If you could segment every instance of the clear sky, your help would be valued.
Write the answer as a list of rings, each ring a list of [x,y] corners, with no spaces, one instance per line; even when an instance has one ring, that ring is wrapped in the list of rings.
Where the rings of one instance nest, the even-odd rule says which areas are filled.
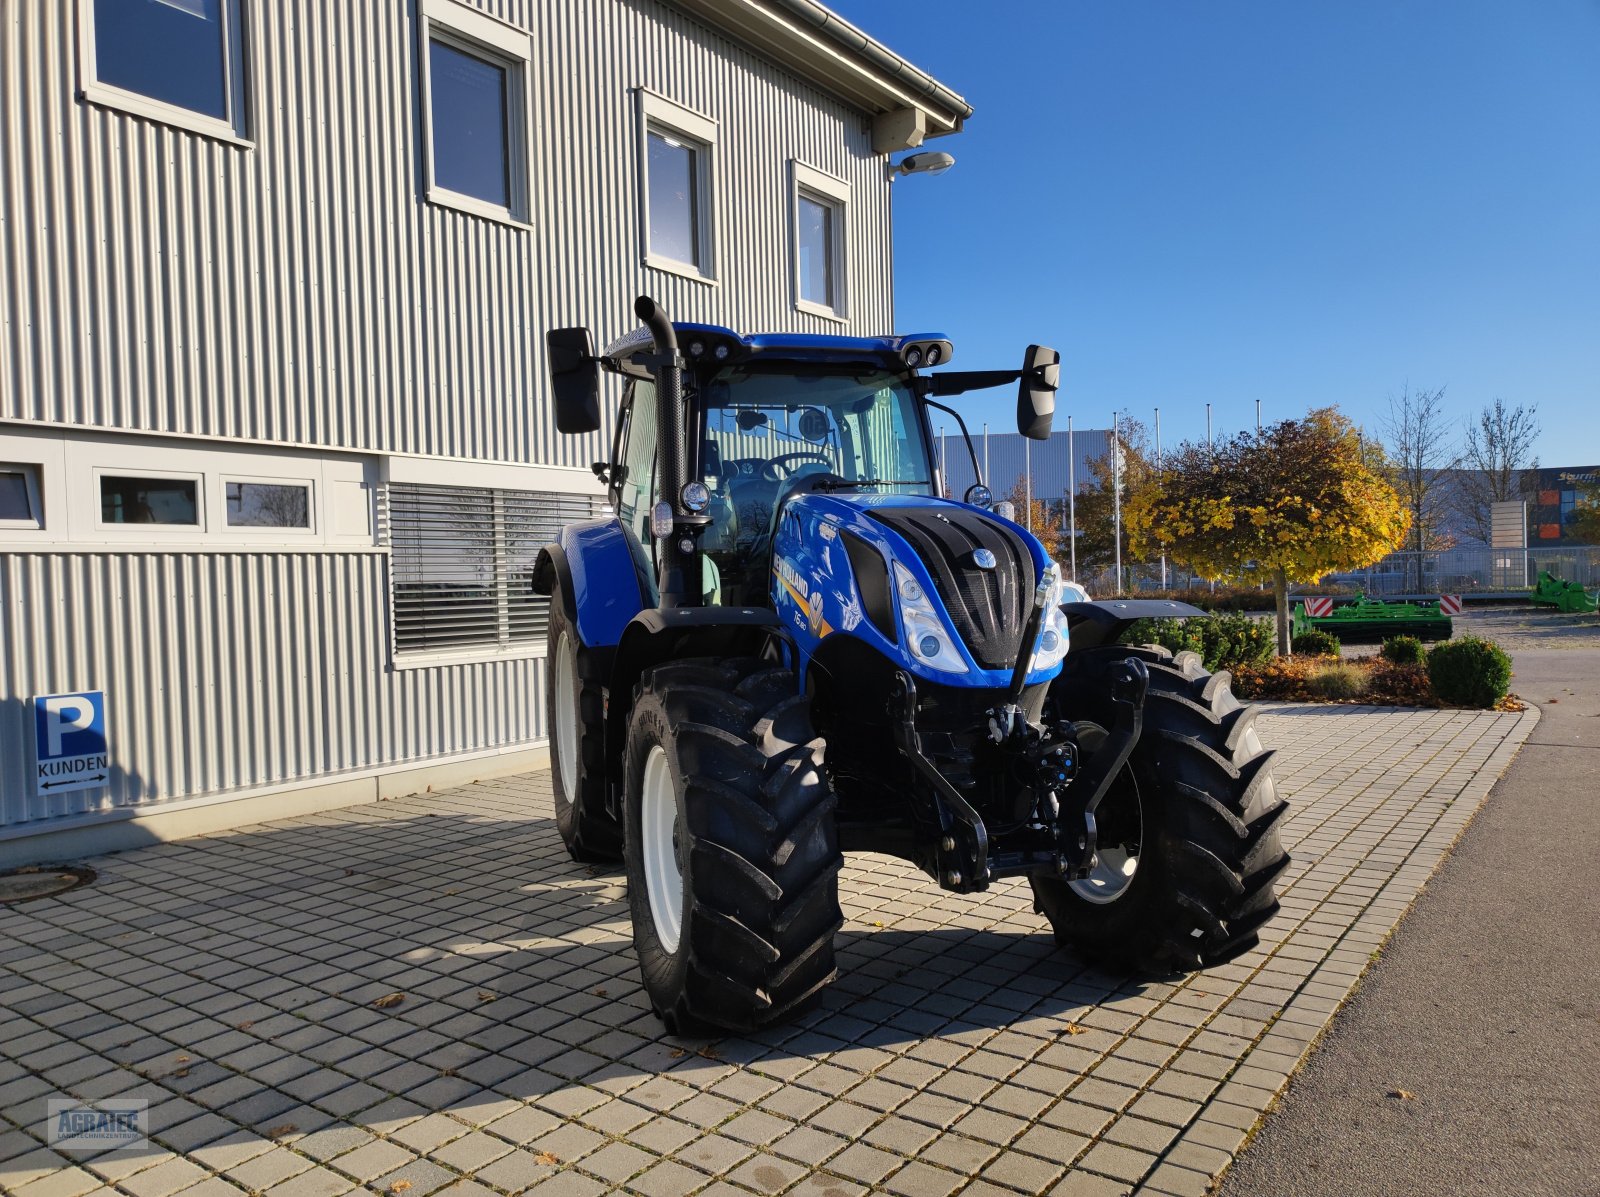
[[[1401,389],[1445,386],[1451,414],[1463,418],[1494,398],[1539,405],[1543,465],[1600,464],[1600,0],[988,0],[832,0],[836,10],[967,98],[976,111],[963,134],[927,143],[958,158],[950,172],[894,183],[897,331],[947,331],[965,368],[1008,366],[1030,340],[1062,350],[1065,406],[1080,427],[1107,427],[1114,408],[1146,421],[1159,404],[1164,442],[1204,437],[1207,401],[1219,432],[1253,425],[1257,398],[1268,421],[1332,403],[1373,429]],[[1008,400],[970,403],[995,428],[1014,428]]]

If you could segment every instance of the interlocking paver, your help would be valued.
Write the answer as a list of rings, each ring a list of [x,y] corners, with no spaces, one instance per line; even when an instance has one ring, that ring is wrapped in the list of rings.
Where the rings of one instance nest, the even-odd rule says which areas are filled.
[[[99,862],[101,881],[59,902],[0,909],[0,1003],[9,1019],[0,1064],[0,1189],[72,1197],[114,1180],[125,1192],[336,1192],[410,1179],[413,1197],[433,1189],[595,1197],[615,1182],[644,1197],[690,1192],[852,1197],[869,1185],[915,1197],[1056,1192],[1097,1197],[1134,1188],[1187,1195],[1222,1169],[1344,999],[1525,737],[1532,715],[1272,706],[1257,721],[1292,807],[1281,833],[1294,861],[1279,881],[1283,909],[1252,953],[1199,976],[1151,983],[1097,970],[1054,948],[1016,880],[969,899],[946,896],[901,862],[866,854],[846,860],[840,982],[798,1023],[701,1047],[665,1036],[639,990],[621,876],[571,865],[552,827],[549,774],[532,774],[125,853]],[[74,1163],[40,1146],[45,1094],[145,1097],[155,1141],[147,1154]]]

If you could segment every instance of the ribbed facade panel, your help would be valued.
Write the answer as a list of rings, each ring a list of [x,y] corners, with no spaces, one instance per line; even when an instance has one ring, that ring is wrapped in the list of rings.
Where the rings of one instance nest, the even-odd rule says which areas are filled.
[[[544,734],[542,659],[524,658],[399,670],[388,669],[386,559],[382,554],[260,553],[9,554],[0,558],[0,704],[10,708],[0,719],[0,826],[24,824],[128,806],[158,807],[162,802],[435,757],[531,743]],[[113,770],[108,789],[38,797],[28,769],[33,756],[31,695],[96,689],[105,691]]]
[[[78,0],[17,0],[0,19],[0,253],[0,419],[580,467],[601,455],[601,437],[557,437],[549,409],[541,336],[548,325],[589,323],[602,343],[629,328],[632,298],[649,291],[675,316],[755,330],[872,333],[891,331],[889,185],[864,116],[658,0],[484,4],[484,10],[532,34],[529,226],[519,227],[424,201],[416,7],[410,4],[247,4],[248,146],[200,136],[79,99]],[[717,121],[713,198],[715,285],[643,265],[639,205],[638,88],[650,89]],[[848,182],[846,323],[797,312],[792,298],[790,160],[797,159]]]
[[[1047,441],[1028,441],[1017,433],[973,433],[973,445],[979,466],[984,470],[986,482],[998,498],[1006,496],[1025,475],[1031,476],[1034,498],[1049,501],[1065,499],[1071,478],[1080,490],[1094,481],[1088,464],[1109,454],[1110,430],[1075,429],[1070,437],[1064,429],[1053,432]],[[974,481],[972,458],[962,440],[959,428],[934,423],[935,440],[944,456],[946,482],[951,494],[959,498]]]

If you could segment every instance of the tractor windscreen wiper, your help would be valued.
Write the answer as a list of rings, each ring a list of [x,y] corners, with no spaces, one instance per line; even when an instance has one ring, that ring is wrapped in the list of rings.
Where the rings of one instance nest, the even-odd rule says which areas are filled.
[[[928,479],[870,479],[848,480],[840,479],[823,481],[816,484],[816,489],[831,492],[840,490],[876,486],[903,485],[929,485]]]

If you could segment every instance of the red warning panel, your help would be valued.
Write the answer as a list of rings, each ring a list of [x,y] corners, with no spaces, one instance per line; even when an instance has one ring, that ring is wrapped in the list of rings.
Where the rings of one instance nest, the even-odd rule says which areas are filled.
[[[1307,617],[1326,617],[1331,615],[1333,601],[1331,597],[1309,597],[1305,600]]]
[[[1440,614],[1449,616],[1460,615],[1463,609],[1463,601],[1461,595],[1441,595],[1439,599],[1439,610]]]

